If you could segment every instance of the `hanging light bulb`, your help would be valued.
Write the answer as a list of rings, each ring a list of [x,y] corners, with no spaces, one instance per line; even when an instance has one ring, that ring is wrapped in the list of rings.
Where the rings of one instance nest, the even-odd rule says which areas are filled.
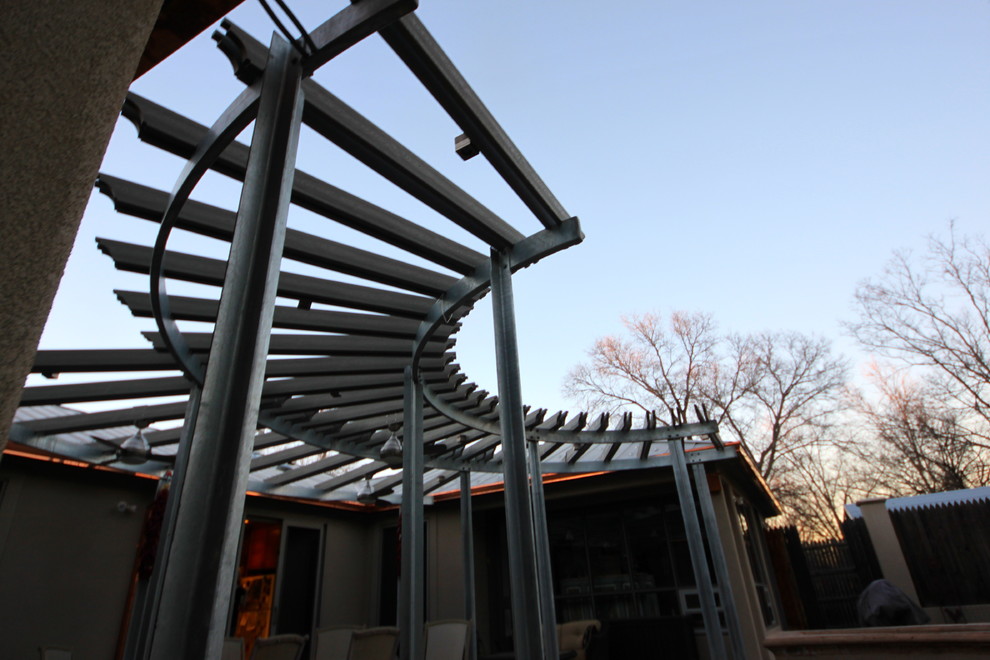
[[[393,468],[401,467],[403,461],[402,446],[396,434],[396,431],[390,427],[390,434],[388,438],[382,446],[379,453],[381,460]]]
[[[367,476],[365,481],[359,489],[357,495],[357,502],[368,504],[374,503],[376,499],[374,490],[371,484],[371,477]]]
[[[151,447],[143,432],[146,425],[138,425],[138,432],[120,444],[119,462],[131,465],[139,465],[145,463],[149,458]]]

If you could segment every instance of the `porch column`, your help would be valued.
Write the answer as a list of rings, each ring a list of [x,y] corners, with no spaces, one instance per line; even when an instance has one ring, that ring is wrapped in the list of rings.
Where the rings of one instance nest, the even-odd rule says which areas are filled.
[[[886,498],[874,498],[855,502],[859,507],[884,578],[897,586],[915,602],[920,603],[916,588],[886,506]]]
[[[191,387],[176,455],[171,482],[168,486],[167,498],[152,572],[143,588],[139,587],[132,609],[132,617],[128,627],[124,656],[127,660],[148,658],[151,633],[157,618],[163,586],[164,575],[172,545],[183,483],[187,470],[192,431],[198,415],[201,396],[200,388],[194,383]]]
[[[706,636],[709,647],[709,657],[716,659],[727,658],[714,596],[713,585],[709,571],[704,542],[696,508],[682,440],[677,439],[667,442],[672,461],[677,492],[692,562],[692,567],[700,599]]]
[[[151,660],[219,658],[226,629],[247,483],[272,323],[302,109],[300,70],[291,46],[277,35],[272,41],[219,309],[201,397],[199,412],[194,424],[169,557],[165,566],[159,612],[150,643]]]
[[[462,470],[460,474],[460,511],[463,557],[464,583],[464,606],[465,618],[471,623],[469,643],[467,652],[466,660],[476,660],[477,652],[477,628],[475,575],[473,529],[473,506],[471,498],[471,470]]]
[[[494,248],[491,253],[491,286],[494,317],[495,345],[503,458],[503,470],[513,632],[515,657],[519,660],[540,660],[543,656],[542,628],[539,601],[538,578],[533,530],[532,507],[527,479],[525,430],[510,266],[504,254]]]
[[[542,472],[538,443],[533,441],[527,441],[528,463],[530,478],[537,557],[537,568],[539,576],[539,598],[542,624],[544,632],[552,631],[556,633],[556,616],[550,553],[550,548]],[[544,652],[547,659],[559,657],[557,634],[544,634],[543,639]]]
[[[704,464],[694,464],[692,468],[695,487],[697,491],[710,551],[728,627],[733,657],[737,660],[745,660],[745,646],[735,597],[731,583],[728,565],[718,526],[705,468]]]
[[[400,651],[402,660],[418,660],[422,657],[423,646],[425,577],[424,562],[424,497],[423,474],[424,467],[423,446],[423,405],[422,386],[413,373],[412,367],[405,367],[405,379],[403,437],[403,464],[401,509],[402,519],[400,598]]]

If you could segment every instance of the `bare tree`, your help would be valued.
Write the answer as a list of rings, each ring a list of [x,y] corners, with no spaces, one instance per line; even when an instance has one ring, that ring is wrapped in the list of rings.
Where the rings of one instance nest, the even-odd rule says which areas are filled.
[[[746,336],[721,336],[710,314],[674,312],[666,323],[656,313],[623,318],[628,336],[600,338],[589,352],[589,361],[573,368],[564,392],[592,407],[611,410],[632,408],[647,412],[668,409],[680,416],[698,402],[711,409],[723,432],[749,447],[763,476],[772,484],[777,465],[792,452],[814,443],[838,404],[838,396],[846,379],[846,361],[832,356],[828,341],[795,333],[769,332]]]
[[[700,382],[718,359],[716,351],[720,341],[715,323],[710,315],[698,313],[673,312],[665,324],[659,314],[651,313],[622,318],[627,336],[608,336],[599,338],[589,352],[589,361],[572,369],[564,386],[565,393],[572,398],[583,401],[590,408],[614,412],[621,409],[634,409],[647,413],[659,410],[674,410],[679,417],[691,409],[692,402],[701,401]]]
[[[919,257],[907,252],[897,252],[878,279],[862,283],[856,291],[855,302],[859,318],[848,326],[854,336],[867,348],[924,373],[925,388],[945,405],[954,408],[953,422],[971,443],[990,447],[990,247],[983,238],[958,237],[952,225],[946,240],[930,237],[927,252]]]
[[[823,438],[786,456],[776,471],[775,491],[786,512],[789,522],[796,526],[802,538],[819,539],[842,537],[841,524],[845,517],[844,509],[846,505],[873,495],[878,491],[883,479],[880,473],[867,467],[854,455],[847,451],[848,444],[838,437]],[[849,430],[832,427],[824,431],[830,434],[845,434]]]
[[[729,388],[719,381],[712,382],[708,391],[723,422],[753,453],[761,473],[772,482],[778,463],[789,455],[819,442],[824,430],[832,424],[846,382],[848,368],[845,359],[832,356],[830,341],[793,332],[763,332],[743,338],[730,339],[733,346],[731,366],[746,374]]]
[[[852,451],[884,478],[884,494],[889,496],[928,493],[987,485],[990,481],[990,451],[981,444],[973,442],[967,429],[961,422],[961,411],[943,397],[944,387],[931,387],[931,378],[926,381],[911,380],[908,376],[874,365],[870,378],[877,393],[871,400],[859,395],[857,405],[871,437],[850,447]]]

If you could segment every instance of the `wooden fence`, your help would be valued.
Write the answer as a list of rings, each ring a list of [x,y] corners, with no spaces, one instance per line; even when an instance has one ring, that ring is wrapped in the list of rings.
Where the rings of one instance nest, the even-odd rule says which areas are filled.
[[[768,545],[775,570],[783,608],[786,629],[812,629],[858,627],[856,604],[859,595],[868,583],[880,576],[880,570],[870,541],[861,520],[850,520],[843,524],[844,539],[813,542],[802,542],[794,526],[767,529]]]
[[[856,601],[865,586],[863,582],[847,543],[842,539],[803,543],[804,554],[817,598],[817,605],[821,613],[822,627],[833,628],[855,627],[857,625]]]
[[[890,516],[922,606],[943,607],[990,603],[990,499],[889,511]]]

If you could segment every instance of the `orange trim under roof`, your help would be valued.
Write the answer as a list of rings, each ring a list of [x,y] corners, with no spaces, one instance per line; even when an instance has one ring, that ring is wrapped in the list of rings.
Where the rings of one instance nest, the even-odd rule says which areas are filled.
[[[579,474],[562,474],[552,473],[543,476],[543,484],[558,483],[592,477],[611,473],[607,471],[601,471]],[[504,482],[496,482],[494,483],[481,485],[471,488],[471,496],[499,492],[504,490]],[[433,494],[434,501],[443,501],[456,498],[460,496],[460,488],[457,489],[444,491]]]
[[[128,471],[69,458],[64,458],[48,452],[13,441],[10,441],[7,447],[3,450],[3,454],[34,460],[84,469],[101,471],[149,479],[158,480],[158,476],[143,473]]]

